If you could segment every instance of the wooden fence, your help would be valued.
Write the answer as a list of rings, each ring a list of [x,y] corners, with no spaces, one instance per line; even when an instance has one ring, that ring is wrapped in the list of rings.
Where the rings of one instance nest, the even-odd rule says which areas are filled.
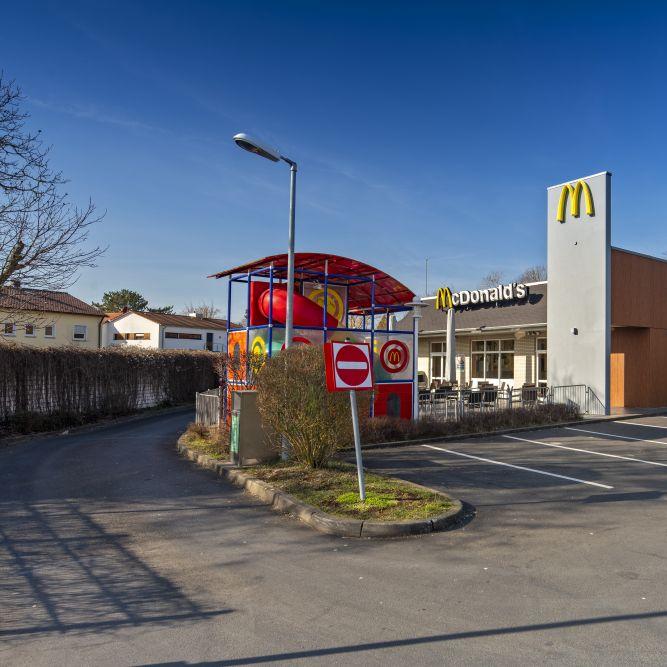
[[[218,389],[212,389],[204,392],[196,393],[196,423],[206,426],[217,426],[219,422],[220,410],[220,398]]]

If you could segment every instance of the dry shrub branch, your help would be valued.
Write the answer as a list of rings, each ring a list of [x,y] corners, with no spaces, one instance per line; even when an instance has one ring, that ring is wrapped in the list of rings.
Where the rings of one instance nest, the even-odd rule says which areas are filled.
[[[352,432],[349,393],[330,393],[326,391],[324,362],[322,348],[313,346],[295,346],[267,360],[261,371],[257,373],[256,381],[259,408],[263,421],[273,427],[276,432],[284,434],[290,442],[293,458],[305,465],[316,468],[326,465],[336,451],[352,442]],[[358,395],[360,415],[367,414],[369,397],[365,391]]]

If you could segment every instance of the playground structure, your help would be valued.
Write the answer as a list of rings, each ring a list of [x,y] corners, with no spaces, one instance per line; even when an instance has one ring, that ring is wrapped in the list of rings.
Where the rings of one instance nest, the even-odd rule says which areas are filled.
[[[296,253],[293,311],[294,330],[292,344],[320,345],[328,341],[366,342],[372,351],[375,392],[372,406],[373,414],[411,418],[413,410],[415,339],[413,330],[401,330],[394,327],[396,315],[413,309],[409,304],[416,296],[406,286],[384,272],[357,260],[323,253]],[[263,258],[210,276],[217,278],[228,277],[228,353],[239,357],[245,353],[272,356],[284,348],[285,337],[287,254],[280,254]],[[246,310],[246,325],[234,328],[230,322],[235,289],[245,284],[244,303]],[[234,389],[248,388],[249,382],[236,379]]]

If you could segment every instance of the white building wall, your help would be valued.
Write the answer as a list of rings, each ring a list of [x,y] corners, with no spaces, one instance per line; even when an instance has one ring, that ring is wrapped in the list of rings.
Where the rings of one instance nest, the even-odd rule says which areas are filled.
[[[103,338],[105,347],[118,346],[126,347],[159,348],[160,344],[160,325],[149,320],[136,313],[129,313],[113,321],[103,324]],[[114,335],[118,333],[125,335],[129,333],[134,334],[138,333],[149,334],[150,338],[141,340],[115,340]]]
[[[164,349],[197,350],[206,350],[206,339],[209,332],[213,334],[213,351],[220,352],[226,350],[226,331],[217,329],[213,330],[209,329],[182,328],[166,325],[162,333]],[[169,332],[177,333],[201,335],[201,339],[197,340],[193,339],[174,338],[166,337]]]

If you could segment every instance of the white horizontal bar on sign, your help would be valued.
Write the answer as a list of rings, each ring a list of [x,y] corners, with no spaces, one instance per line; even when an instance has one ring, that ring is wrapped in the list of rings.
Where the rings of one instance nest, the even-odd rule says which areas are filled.
[[[368,363],[360,361],[341,361],[336,364],[338,369],[349,370],[364,370],[368,368]]]
[[[541,441],[528,439],[509,435],[503,435],[504,438],[556,448],[571,451],[596,455],[609,458],[613,458],[623,460],[663,467],[667,467],[667,463],[655,462],[627,456],[599,452],[585,449],[566,446],[556,443],[549,443]]]
[[[431,449],[440,451],[454,455],[472,459],[488,463],[507,467],[542,475],[593,486],[606,489],[613,489],[612,486],[590,481],[557,474],[517,465],[498,461],[446,449],[431,445],[425,444],[421,446]]]

